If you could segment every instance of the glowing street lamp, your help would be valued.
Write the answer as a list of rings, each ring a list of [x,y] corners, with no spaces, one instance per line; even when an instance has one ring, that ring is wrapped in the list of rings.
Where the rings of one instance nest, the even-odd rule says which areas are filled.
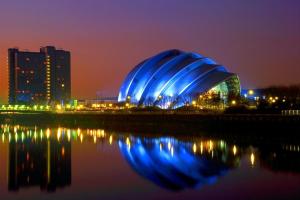
[[[249,90],[248,93],[249,95],[253,95],[254,93],[254,91],[253,90]]]
[[[170,107],[171,103],[172,102],[167,102],[167,107]]]
[[[59,104],[57,104],[56,107],[57,110],[61,110],[62,108],[63,107]]]

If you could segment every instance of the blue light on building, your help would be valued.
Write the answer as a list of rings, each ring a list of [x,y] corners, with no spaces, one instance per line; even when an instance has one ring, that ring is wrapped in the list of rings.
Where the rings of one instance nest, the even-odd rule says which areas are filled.
[[[200,95],[213,89],[218,93],[227,98],[230,93],[237,95],[240,95],[240,83],[237,75],[229,72],[227,70],[224,66],[218,64],[211,59],[196,53],[190,52],[186,52],[179,50],[169,50],[158,54],[145,60],[136,66],[126,77],[120,89],[118,100],[120,102],[128,101],[133,104],[148,106],[158,106],[162,108],[177,108],[189,104]]]

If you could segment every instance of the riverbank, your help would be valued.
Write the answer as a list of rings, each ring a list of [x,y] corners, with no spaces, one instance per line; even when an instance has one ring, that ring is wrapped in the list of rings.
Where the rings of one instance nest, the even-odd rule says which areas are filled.
[[[0,114],[0,123],[18,124],[32,126],[44,126],[83,127],[90,127],[110,129],[118,131],[128,131],[150,133],[165,133],[169,132],[181,134],[187,133],[192,134],[200,131],[219,132],[242,133],[246,135],[248,134],[269,135],[271,136],[281,134],[299,138],[298,133],[300,133],[300,116],[287,116],[279,115],[257,114],[244,114],[200,113],[191,113],[187,112],[177,113],[148,112],[132,113],[127,112],[117,113],[109,112],[105,113],[99,112],[84,112],[62,113],[40,112],[34,113],[4,113]]]

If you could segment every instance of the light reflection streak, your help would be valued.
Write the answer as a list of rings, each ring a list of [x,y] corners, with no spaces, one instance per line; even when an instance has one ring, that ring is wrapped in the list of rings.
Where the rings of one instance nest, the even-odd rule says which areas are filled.
[[[28,139],[36,142],[45,140],[49,140],[54,138],[60,143],[64,141],[80,141],[80,143],[88,142],[92,142],[97,145],[105,143],[112,145],[114,139],[118,145],[120,142],[124,142],[129,151],[142,141],[130,135],[125,135],[113,133],[109,133],[102,129],[80,129],[82,128],[71,129],[63,127],[42,129],[38,127],[23,127],[18,125],[14,126],[6,125],[1,125],[1,139],[0,143],[11,142],[26,142]],[[220,149],[225,152],[228,150],[228,154],[223,153],[225,158],[231,155],[239,159],[247,152],[244,147],[239,147],[238,144],[230,144],[223,140],[216,140],[201,138],[194,138],[183,143],[179,140],[171,137],[157,137],[153,139],[157,144],[157,149],[165,159],[175,159],[183,144],[195,156],[208,156],[212,159],[218,159]],[[247,157],[251,166],[254,166],[261,163],[259,157],[257,157],[256,150],[251,150]],[[280,146],[282,151],[287,152],[300,152],[300,146],[293,144],[283,144]],[[276,154],[272,151],[272,155],[277,155],[276,159],[280,153],[276,152]]]

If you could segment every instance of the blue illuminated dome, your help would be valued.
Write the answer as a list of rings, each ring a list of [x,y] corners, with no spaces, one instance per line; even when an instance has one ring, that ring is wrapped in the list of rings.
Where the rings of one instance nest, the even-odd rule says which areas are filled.
[[[196,53],[183,51],[174,49],[162,52],[145,60],[139,64],[129,72],[122,85],[119,92],[118,101],[122,103],[126,101],[136,105],[157,106],[164,108],[174,108],[189,104],[198,98],[202,94],[213,91],[219,95],[223,102],[226,102],[230,94],[235,95],[240,95],[240,84],[238,76],[236,74],[228,72],[224,66],[218,64],[211,59]]]

